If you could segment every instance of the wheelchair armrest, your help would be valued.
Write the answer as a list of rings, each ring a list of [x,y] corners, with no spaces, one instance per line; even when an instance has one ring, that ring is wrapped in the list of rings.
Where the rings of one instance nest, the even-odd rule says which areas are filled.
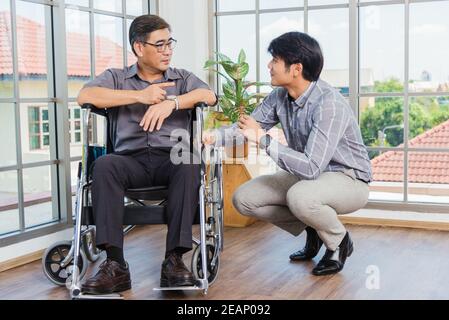
[[[209,106],[204,102],[199,102],[194,105],[195,108],[198,107],[202,109],[206,108]]]
[[[80,106],[82,107],[80,108],[85,109],[89,109],[94,113],[102,116],[106,116],[107,112],[106,109],[101,108],[101,109],[96,107],[94,104],[88,103],[86,103]]]
[[[82,107],[80,108],[85,109],[91,109],[96,108],[93,104],[87,103],[84,104],[80,106]]]

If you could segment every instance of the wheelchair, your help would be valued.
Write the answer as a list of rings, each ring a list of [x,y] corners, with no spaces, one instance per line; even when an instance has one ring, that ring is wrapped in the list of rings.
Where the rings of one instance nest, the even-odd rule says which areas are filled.
[[[47,249],[42,258],[42,265],[44,273],[49,280],[59,286],[66,286],[69,290],[72,299],[110,299],[123,298],[118,294],[111,294],[100,296],[89,295],[81,293],[80,284],[87,270],[89,262],[94,262],[100,257],[101,251],[95,245],[95,225],[90,192],[91,185],[90,172],[91,164],[99,157],[105,154],[113,152],[112,138],[114,133],[111,125],[112,119],[108,115],[107,109],[97,109],[93,104],[85,104],[81,107],[83,112],[83,149],[78,171],[74,220],[74,234],[72,240],[56,242]],[[190,150],[193,157],[200,165],[201,182],[199,189],[199,201],[198,212],[194,222],[200,225],[200,239],[193,237],[193,252],[191,262],[191,270],[197,280],[195,286],[154,288],[154,290],[202,290],[203,294],[207,294],[208,287],[217,279],[220,263],[220,255],[223,250],[223,200],[222,157],[220,148],[203,145],[201,140],[204,121],[204,113],[209,107],[204,103],[197,103],[193,110],[189,110],[191,116],[190,129]],[[125,195],[124,234],[130,232],[136,225],[159,224],[166,224],[166,218],[165,214],[168,190],[168,186],[152,186],[150,187],[126,190]],[[106,117],[106,146],[89,145],[89,120],[92,112]]]

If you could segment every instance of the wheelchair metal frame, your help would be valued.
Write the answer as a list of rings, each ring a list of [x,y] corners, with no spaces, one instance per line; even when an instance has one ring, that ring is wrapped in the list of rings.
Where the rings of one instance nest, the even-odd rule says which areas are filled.
[[[221,148],[203,146],[201,138],[204,124],[203,111],[208,105],[201,103],[195,105],[196,123],[196,134],[193,140],[194,144],[193,151],[200,161],[200,171],[201,175],[199,191],[200,239],[192,238],[193,242],[196,246],[192,260],[192,271],[196,271],[198,277],[196,285],[192,286],[154,288],[154,290],[202,290],[206,295],[210,285],[208,275],[211,270],[216,270],[211,282],[215,280],[218,273],[219,260],[220,254],[223,250],[223,192]],[[81,279],[87,267],[83,265],[81,272],[78,266],[81,258],[81,263],[87,263],[85,250],[86,246],[82,241],[88,235],[94,235],[95,228],[89,224],[83,231],[83,206],[89,201],[87,189],[90,184],[87,173],[89,146],[88,138],[89,120],[91,111],[89,107],[83,109],[83,145],[81,165],[78,174],[78,179],[76,193],[74,234],[69,251],[59,264],[61,267],[65,267],[73,261],[73,267],[67,271],[71,272],[66,285],[69,290],[72,299],[123,299],[120,294],[93,295],[83,294],[81,290]],[[124,234],[128,233],[134,226],[124,227]],[[136,199],[131,200],[139,205],[146,206],[143,202]],[[211,162],[207,165],[205,155],[209,155]],[[43,266],[45,271],[45,264],[47,252],[43,256]],[[90,255],[89,260],[96,261],[91,258],[93,253],[88,252]],[[92,239],[94,250],[95,250],[95,239]],[[213,254],[209,258],[209,253]],[[209,252],[210,247],[213,251]]]

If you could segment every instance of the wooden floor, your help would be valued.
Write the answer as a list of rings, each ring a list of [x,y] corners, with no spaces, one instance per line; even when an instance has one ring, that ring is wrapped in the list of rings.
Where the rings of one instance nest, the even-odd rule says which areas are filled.
[[[225,228],[225,249],[221,257],[221,266],[218,278],[205,297],[199,292],[163,292],[153,291],[153,287],[158,286],[160,271],[160,266],[164,252],[165,226],[152,226],[138,227],[126,236],[125,256],[130,265],[133,284],[133,288],[123,294],[126,299],[314,299],[449,299],[449,233],[441,231],[430,231],[400,228],[348,226],[354,242],[354,254],[348,259],[343,272],[332,276],[316,277],[310,274],[311,269],[319,260],[325,249],[312,261],[304,263],[291,263],[288,258],[289,254],[303,246],[305,235],[296,238],[269,224],[258,222],[248,228]],[[44,277],[40,261],[0,273],[0,299],[69,299],[68,290],[64,287],[55,287]],[[376,284],[371,278],[373,270],[379,275],[379,289],[371,289],[366,284]],[[93,274],[100,261],[91,266],[87,275]]]

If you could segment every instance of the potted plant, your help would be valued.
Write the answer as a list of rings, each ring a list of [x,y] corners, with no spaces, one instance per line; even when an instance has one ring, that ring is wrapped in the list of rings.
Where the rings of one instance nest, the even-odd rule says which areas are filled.
[[[223,95],[219,97],[219,106],[223,112],[211,112],[208,116],[206,125],[218,128],[224,125],[228,125],[237,122],[240,116],[244,114],[251,114],[259,102],[260,98],[265,96],[259,93],[251,93],[247,90],[253,86],[257,86],[266,85],[263,83],[246,81],[245,79],[249,70],[249,65],[246,61],[246,55],[243,49],[241,49],[236,63],[222,53],[217,52],[217,60],[207,60],[203,67],[217,73],[224,79],[222,86]],[[241,148],[235,144],[230,148],[225,148],[227,155],[233,157],[246,157],[248,153],[248,144],[246,140],[244,144]],[[223,67],[224,73],[219,70],[219,66]]]

